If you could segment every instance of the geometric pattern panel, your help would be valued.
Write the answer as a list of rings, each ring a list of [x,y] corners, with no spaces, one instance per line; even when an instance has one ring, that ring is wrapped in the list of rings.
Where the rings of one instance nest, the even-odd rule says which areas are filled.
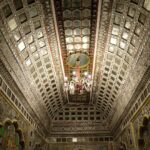
[[[40,97],[40,101],[45,105],[47,111],[50,117],[53,117],[56,111],[62,106],[62,102],[58,85],[57,86],[55,71],[51,54],[44,23],[42,17],[43,15],[41,7],[37,1],[33,0],[22,1],[20,0],[15,0],[7,3],[3,1],[1,4],[1,9],[0,14],[3,21],[5,25],[3,32],[5,38],[9,34],[9,38],[6,38],[15,57],[22,69],[25,75],[30,81],[31,84],[38,93]]]
[[[54,1],[56,16],[57,23],[59,35],[60,44],[61,48],[60,50],[62,55],[64,66],[65,74],[69,79],[73,77],[73,74],[75,70],[75,67],[72,67],[71,63],[74,61],[72,57],[71,61],[68,60],[69,56],[73,56],[76,53],[80,55],[77,58],[82,61],[86,61],[82,57],[83,53],[88,58],[88,62],[85,63],[80,69],[81,76],[84,76],[85,72],[88,72],[90,75],[92,71],[93,62],[94,48],[96,29],[97,11],[97,7],[98,1],[90,0],[58,0]],[[71,99],[72,99],[69,95],[69,103]],[[77,63],[76,61],[75,59],[75,63]],[[85,101],[87,100],[82,100]]]
[[[66,75],[72,73],[72,69],[66,64],[66,57],[70,54],[76,52],[82,52],[87,54],[91,58],[90,62],[92,65],[93,58],[94,43],[95,39],[96,27],[96,23],[97,5],[97,1],[89,0],[64,0],[58,1],[58,0],[54,2],[55,4],[55,8],[59,33],[62,54],[64,61]],[[92,66],[90,64],[89,68],[90,70]],[[88,68],[85,68],[85,70],[88,70]]]
[[[129,1],[118,1],[114,2],[111,19],[111,25],[110,23],[111,30],[108,35],[109,39],[107,48],[105,54],[104,53],[103,65],[101,73],[101,81],[99,85],[99,89],[96,102],[96,107],[103,112],[103,117],[106,118],[110,115],[114,107],[116,102],[117,96],[121,90],[121,86],[124,84],[130,70],[132,66],[135,62],[141,52],[140,46],[143,44],[143,40],[149,28],[149,13],[143,6],[143,1],[133,0]]]
[[[86,106],[80,107],[73,107],[69,106],[71,107],[66,107],[62,110],[64,111],[59,111],[57,115],[55,117],[53,121],[57,122],[58,121],[76,121],[76,122],[80,121],[78,122],[83,121],[93,121],[100,122],[102,118],[100,117],[101,115],[100,111],[98,111],[93,107],[88,107],[90,106],[84,107]]]

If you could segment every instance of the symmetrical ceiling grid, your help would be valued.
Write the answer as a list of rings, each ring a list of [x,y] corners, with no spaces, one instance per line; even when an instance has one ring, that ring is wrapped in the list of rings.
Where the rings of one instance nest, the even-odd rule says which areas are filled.
[[[94,48],[96,29],[97,5],[98,1],[88,0],[56,0],[55,2],[54,0],[56,14],[57,22],[59,33],[60,42],[63,60],[64,61],[65,71],[66,75],[71,76],[74,69],[74,68],[70,67],[70,66],[67,59],[68,56],[74,53],[78,53],[79,57],[83,57],[81,55],[85,54],[89,57],[88,64],[89,65],[87,65],[81,69],[81,72],[87,71],[91,73],[92,69],[93,59]],[[81,61],[85,61],[82,58]]]
[[[52,5],[50,1],[49,0],[45,0],[42,4],[45,9],[43,10],[45,15],[45,24],[46,32],[48,36],[48,41],[50,45],[52,56],[53,59],[55,63],[55,68],[57,76],[57,79],[59,79],[60,86],[62,89],[63,79],[62,81],[63,76],[63,72],[61,66],[62,68],[61,63],[61,59],[60,59],[61,57],[59,51],[59,47],[57,41],[58,43],[57,39],[57,35],[55,30],[54,19],[55,21],[54,17],[55,19],[54,13],[52,9],[53,6]],[[62,94],[63,96],[63,93]]]
[[[48,128],[50,136],[69,135],[84,135],[111,136],[114,126],[121,122],[117,121],[121,118],[124,110],[129,103],[134,91],[139,84],[146,69],[148,54],[149,43],[150,15],[150,0],[60,0],[0,0],[0,28],[2,51],[0,55],[4,58],[0,58],[18,87],[24,97],[23,101],[27,101],[44,127]],[[92,82],[92,89],[86,90],[84,80],[85,78],[87,84]],[[71,80],[75,82],[74,88],[75,92],[70,93],[71,85],[70,87]],[[140,77],[136,77],[137,73],[140,68]],[[126,83],[132,80],[131,85]],[[68,84],[66,90],[64,83]]]
[[[97,45],[95,46],[96,50],[95,53],[96,51],[95,60],[95,68],[93,68],[93,83],[92,98],[92,102],[95,103],[97,94],[97,88],[98,88],[97,86],[100,80],[101,76],[100,67],[101,69],[103,59],[104,51],[106,46],[107,40],[107,36],[109,28],[110,20],[110,14],[112,7],[112,1],[110,0],[104,0],[100,3],[99,1],[99,6],[97,6],[101,8],[100,15],[100,20],[96,23],[98,24],[97,33]]]
[[[97,110],[96,109],[94,106],[81,105],[73,105],[67,104],[69,105],[64,106],[62,110],[60,110],[54,118],[53,118],[50,131],[52,135],[55,134],[73,134],[86,133],[84,134],[92,133],[92,132],[96,134],[98,133],[102,133],[103,134],[104,132],[108,134],[109,134],[109,127],[107,123],[101,116],[101,112]],[[61,124],[60,125],[60,120],[63,123]]]
[[[61,111],[57,117],[55,119],[57,120],[53,120],[51,125],[50,134],[53,135],[66,134],[64,135],[77,134],[95,134],[106,135],[110,135],[109,129],[110,130],[105,121],[101,120],[100,115],[100,113],[101,112],[93,110],[95,111],[89,110],[91,111],[83,110],[77,110],[76,112],[72,110],[71,111],[63,110],[65,111]],[[62,123],[59,122],[61,121]]]
[[[35,90],[39,92],[43,103],[44,104],[49,115],[53,117],[55,112],[62,106],[62,102],[58,86],[56,83],[56,76],[54,68],[48,41],[46,33],[42,16],[42,10],[40,4],[34,0],[20,1],[22,0],[16,0],[12,1],[6,1],[2,3],[1,8],[1,16],[3,20],[6,27],[7,32],[9,33],[9,41],[10,47],[12,47],[11,43],[13,43],[16,49],[12,48],[13,52],[16,57],[22,68],[30,79],[33,86],[34,86]],[[7,33],[2,33],[6,36],[8,35]]]
[[[77,0],[78,1],[63,1],[63,6],[64,12],[63,10],[64,26],[65,34],[66,50],[70,52],[78,50],[88,51],[90,39],[89,40],[91,21],[90,23],[91,11],[89,8],[91,7],[91,1],[88,1],[88,3],[83,3],[87,1],[82,1],[82,4],[81,2]],[[81,11],[80,8],[80,7],[83,7]]]
[[[148,16],[149,14],[147,10],[143,8],[143,1],[138,1],[133,0],[129,1],[114,1],[111,19],[112,21],[110,25],[111,31],[111,32],[108,36],[109,41],[108,43],[108,47],[105,54],[101,74],[101,79],[97,101],[97,108],[102,111],[103,111],[103,117],[106,118],[110,115],[113,110],[112,108],[116,100],[122,84],[124,84],[127,75],[134,60],[141,51],[139,50],[139,46],[144,38],[144,36],[146,33],[149,26],[149,21]]]
[[[82,106],[84,107],[78,106],[80,107],[64,107],[62,111],[59,111],[58,115],[57,116],[56,115],[54,119],[56,122],[61,120],[64,121],[90,121],[101,122],[100,111],[97,111],[94,107],[90,107]]]

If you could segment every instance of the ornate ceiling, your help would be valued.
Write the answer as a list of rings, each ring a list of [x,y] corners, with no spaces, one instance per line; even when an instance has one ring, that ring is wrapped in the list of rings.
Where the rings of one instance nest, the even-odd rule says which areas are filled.
[[[36,114],[39,120],[51,135],[66,134],[93,134],[112,135],[113,128],[124,111],[141,79],[149,65],[150,47],[149,43],[150,27],[150,4],[148,0],[87,0],[0,0],[0,58],[7,69],[28,103]],[[73,59],[78,58],[78,53],[82,58],[84,66],[81,70],[81,75],[86,71],[92,75],[93,82],[92,87],[92,91],[79,95],[77,94],[67,97],[63,90],[64,78],[66,76],[71,77],[73,70]]]

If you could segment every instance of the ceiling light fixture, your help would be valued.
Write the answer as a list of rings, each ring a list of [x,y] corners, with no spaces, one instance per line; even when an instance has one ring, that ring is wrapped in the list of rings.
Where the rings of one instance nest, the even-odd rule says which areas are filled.
[[[70,95],[77,94],[84,94],[85,92],[89,92],[91,91],[92,83],[92,76],[86,71],[82,73],[81,72],[81,60],[82,56],[81,58],[79,54],[79,58],[78,56],[75,62],[74,70],[73,70],[70,78],[66,77],[64,79],[64,91],[68,94],[72,94]]]

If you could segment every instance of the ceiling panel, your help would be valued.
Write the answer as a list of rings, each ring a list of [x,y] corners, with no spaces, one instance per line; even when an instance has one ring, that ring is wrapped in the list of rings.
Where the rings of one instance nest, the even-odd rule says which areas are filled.
[[[133,80],[130,86],[127,84],[128,80],[135,68],[138,70],[137,62],[144,56],[142,63],[144,67],[147,65],[146,61],[150,54],[145,49],[145,44],[148,40],[149,36],[150,22],[149,2],[146,0],[128,0],[124,1],[116,0],[115,1],[109,0],[44,0],[14,0],[4,1],[0,1],[0,29],[13,55],[16,62],[16,66],[20,68],[24,77],[31,85],[24,88],[29,90],[33,93],[35,99],[29,99],[31,107],[35,103],[45,109],[43,111],[49,115],[50,122],[50,133],[54,135],[59,133],[68,134],[92,133],[96,134],[103,133],[110,135],[112,121],[114,125],[130,100],[128,94],[133,94],[128,88],[136,89],[138,81],[132,77]],[[80,62],[82,66],[80,72],[82,77],[87,71],[93,78],[92,92],[86,92],[82,94],[78,93],[73,95],[69,95],[69,100],[64,91],[64,80],[65,76],[71,78],[76,67],[76,63],[79,57],[81,58]],[[17,69],[13,69],[15,74],[20,77]],[[19,84],[25,84],[21,79]],[[10,57],[6,55],[8,62]],[[128,95],[128,100],[124,97]],[[27,90],[22,91],[24,94]],[[41,102],[39,105],[37,101]],[[31,86],[33,90],[30,90]]]
[[[84,76],[84,73],[87,72],[90,74],[92,73],[93,60],[94,50],[94,46],[96,30],[97,11],[97,7],[98,1],[90,0],[80,0],[76,1],[72,0],[69,1],[65,0],[58,0],[54,1],[56,16],[57,23],[58,27],[59,37],[61,49],[60,50],[62,54],[62,57],[64,66],[65,74],[69,79],[72,78],[75,67],[72,67],[71,62],[72,61],[74,60],[71,60],[77,56],[74,55],[80,55],[76,58],[79,58],[80,62],[84,59],[81,55],[84,55],[88,57],[88,61],[85,65],[85,66],[80,68],[81,77],[82,76]],[[84,102],[88,102],[90,101],[89,97],[88,99],[81,101]],[[72,99],[72,97],[69,93],[69,103]],[[80,100],[75,99],[76,102]],[[73,66],[76,66],[76,62],[75,60],[75,65]],[[82,97],[79,99],[82,99],[83,95]]]
[[[2,19],[5,25],[3,32],[13,52],[13,53],[17,60],[23,71],[29,79],[36,92],[37,92],[41,102],[45,107],[46,110],[50,117],[54,117],[54,116],[58,109],[62,107],[62,98],[60,94],[60,90],[57,81],[56,72],[51,53],[50,47],[45,28],[44,20],[40,17],[44,15],[43,13],[41,5],[38,5],[38,2],[33,0],[28,1],[28,6],[25,1],[15,0],[0,4],[2,9],[1,14]]]
[[[99,79],[100,83],[95,83],[96,87],[96,101],[95,101],[97,109],[102,110],[103,112],[103,118],[107,119],[112,117],[114,113],[117,102],[118,95],[121,94],[122,87],[125,83],[131,68],[135,62],[138,58],[141,51],[140,45],[144,45],[143,39],[147,37],[147,33],[149,26],[149,12],[143,9],[143,2],[141,1],[129,1],[115,1],[112,7],[112,11],[109,28],[107,42],[105,46],[105,52],[103,56],[102,65],[100,69],[97,62],[96,66],[96,70],[95,76],[101,75]],[[102,55],[98,54],[96,60],[100,60],[101,56]],[[97,51],[100,52],[99,45]],[[99,41],[101,40],[99,37]],[[95,99],[94,95],[93,96]]]

